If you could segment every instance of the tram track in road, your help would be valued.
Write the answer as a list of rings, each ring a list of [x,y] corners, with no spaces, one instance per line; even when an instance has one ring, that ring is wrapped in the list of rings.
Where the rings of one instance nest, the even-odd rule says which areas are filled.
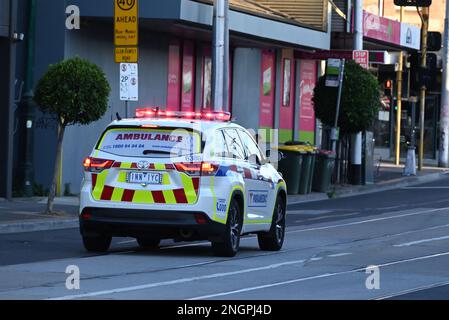
[[[318,251],[296,262],[304,264],[311,262],[321,261],[325,258],[335,258],[352,254],[351,249],[354,245],[358,247],[363,246],[366,241],[386,240],[396,236],[401,236],[431,230],[442,229],[449,226],[449,224],[443,225],[437,225],[424,228],[391,234],[385,234],[359,239],[352,239],[348,241],[338,241],[316,246],[297,247],[285,249],[279,252],[272,252],[252,254],[244,256],[239,256],[229,259],[214,259],[199,262],[149,270],[143,270],[132,272],[124,272],[109,274],[105,274],[83,278],[83,281],[89,280],[108,279],[130,276],[160,273],[164,272],[177,271],[185,269],[211,266],[229,262],[236,262],[264,257],[269,257],[277,255],[284,255],[297,252],[312,250]],[[409,217],[411,213],[373,219],[355,221],[359,224],[364,223],[371,223],[383,221],[387,218],[393,219]],[[187,247],[204,246],[209,245],[206,241],[199,243],[194,243],[180,247],[176,245],[164,248],[177,250],[181,254]],[[317,228],[302,228],[292,227],[288,228],[287,235],[315,231]],[[323,231],[331,230],[334,228],[340,228],[353,226],[353,222],[349,222],[345,224],[336,224],[327,226]],[[114,252],[109,255],[122,254],[137,254],[145,252],[141,250],[129,250],[124,252]],[[436,208],[412,213],[415,216],[436,212]],[[342,249],[346,252],[338,252],[326,250],[326,248],[333,247],[342,247],[351,245]],[[59,282],[45,283],[45,286],[56,286],[61,284]],[[255,236],[244,237],[242,241],[255,240]],[[161,255],[160,252],[153,257],[164,257],[166,254]],[[324,249],[327,254],[324,256],[320,256]],[[104,255],[84,257],[87,258],[100,257]],[[33,287],[19,288],[17,290],[33,288]],[[34,288],[42,287],[44,285],[39,285]],[[449,209],[449,208],[440,208],[439,210]],[[170,249],[171,257],[173,253]]]

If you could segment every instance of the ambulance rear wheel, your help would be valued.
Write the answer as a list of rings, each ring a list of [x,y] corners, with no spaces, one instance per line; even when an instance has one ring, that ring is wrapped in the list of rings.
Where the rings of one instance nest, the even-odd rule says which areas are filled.
[[[239,249],[240,243],[240,239],[243,223],[243,214],[238,202],[235,198],[231,201],[229,209],[227,222],[226,226],[226,230],[222,242],[212,242],[212,248],[215,254],[215,255],[225,257],[234,257],[237,253]]]
[[[107,252],[111,244],[112,238],[113,237],[107,236],[83,236],[83,243],[86,250],[90,252]]]

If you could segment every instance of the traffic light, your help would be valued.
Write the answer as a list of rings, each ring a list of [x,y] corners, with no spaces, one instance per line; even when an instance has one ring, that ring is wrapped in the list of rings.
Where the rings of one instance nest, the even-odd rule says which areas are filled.
[[[425,86],[428,90],[432,91],[437,90],[437,79],[440,72],[438,68],[437,59],[437,55],[434,53],[428,53],[426,58],[427,62],[427,67],[421,67],[421,61],[422,61],[420,53],[415,53],[410,55],[409,59],[410,65],[410,91],[414,94],[418,93],[422,86]]]
[[[394,4],[397,6],[404,6],[423,7],[427,7],[431,6],[432,2],[432,0],[394,0]]]
[[[440,51],[442,46],[442,34],[439,32],[428,32],[427,41],[427,50],[430,51]]]
[[[393,80],[389,79],[384,82],[384,94],[387,96],[393,96]]]

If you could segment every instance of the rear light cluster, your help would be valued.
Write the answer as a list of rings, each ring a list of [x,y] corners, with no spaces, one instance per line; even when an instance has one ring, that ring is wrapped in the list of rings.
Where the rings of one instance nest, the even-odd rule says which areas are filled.
[[[214,163],[206,162],[192,162],[188,163],[176,163],[175,165],[176,169],[180,172],[183,172],[189,175],[194,176],[214,176],[218,170],[219,169],[219,165]]]
[[[103,170],[111,168],[114,163],[114,161],[113,160],[109,160],[90,157],[88,157],[84,159],[83,166],[85,171],[90,172],[95,172],[97,173],[103,171]]]
[[[152,108],[141,108],[136,110],[136,118],[176,118],[189,119],[193,120],[194,119],[214,121],[220,121],[227,122],[231,120],[231,114],[227,112],[216,112],[212,111],[196,112],[189,112],[169,111],[156,109]]]

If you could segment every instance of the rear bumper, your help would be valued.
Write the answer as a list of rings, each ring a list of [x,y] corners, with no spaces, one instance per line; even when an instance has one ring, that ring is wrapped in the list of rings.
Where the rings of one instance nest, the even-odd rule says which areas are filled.
[[[99,234],[116,237],[136,237],[143,236],[164,239],[193,240],[202,240],[206,239],[213,240],[222,237],[225,230],[225,225],[212,221],[205,212],[190,212],[159,210],[112,209],[110,208],[84,208],[80,216],[80,230],[81,234],[86,236]],[[185,234],[190,231],[192,235],[191,239],[186,239],[181,236],[181,230]],[[201,217],[202,223],[197,222],[197,217]]]

